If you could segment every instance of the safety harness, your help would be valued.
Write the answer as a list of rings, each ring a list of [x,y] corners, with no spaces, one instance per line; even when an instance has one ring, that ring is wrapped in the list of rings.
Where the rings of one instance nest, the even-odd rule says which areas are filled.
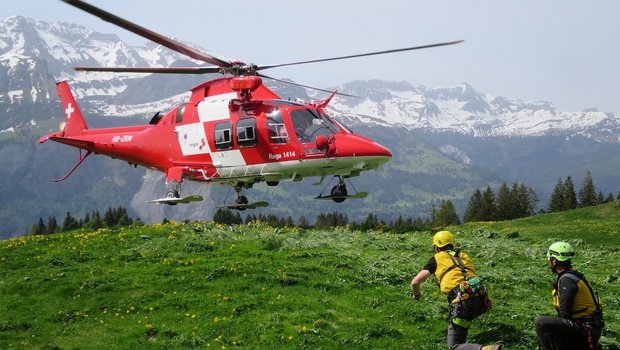
[[[487,290],[478,277],[469,278],[466,267],[464,265],[462,260],[459,256],[459,250],[454,255],[449,254],[454,264],[454,267],[458,267],[463,275],[464,281],[455,286],[448,294],[448,300],[451,309],[450,316],[453,322],[462,326],[468,327],[471,320],[487,312],[492,306],[491,300],[489,299]]]
[[[574,276],[578,280],[582,280],[588,289],[595,305],[595,310],[592,316],[580,318],[575,320],[582,325],[586,333],[589,349],[590,350],[596,350],[601,333],[604,327],[603,310],[598,298],[589,282],[582,273],[573,270],[569,270],[559,277],[557,283],[559,288],[559,280],[567,274]],[[596,334],[594,327],[598,329],[598,334]]]

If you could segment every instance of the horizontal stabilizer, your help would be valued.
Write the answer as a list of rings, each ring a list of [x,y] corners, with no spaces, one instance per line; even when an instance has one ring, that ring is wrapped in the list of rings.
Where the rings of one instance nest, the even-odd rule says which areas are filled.
[[[68,138],[55,136],[51,136],[46,138],[39,140],[39,143],[42,143],[49,139],[56,142],[76,147],[83,149],[94,149],[94,143],[93,141],[89,141],[72,138]]]

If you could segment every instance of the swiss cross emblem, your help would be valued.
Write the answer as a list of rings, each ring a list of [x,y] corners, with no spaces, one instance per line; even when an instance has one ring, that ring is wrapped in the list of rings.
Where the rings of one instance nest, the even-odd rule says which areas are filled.
[[[66,115],[67,119],[69,119],[71,118],[71,114],[75,111],[73,107],[72,108],[72,103],[69,103],[66,109],[65,110]]]

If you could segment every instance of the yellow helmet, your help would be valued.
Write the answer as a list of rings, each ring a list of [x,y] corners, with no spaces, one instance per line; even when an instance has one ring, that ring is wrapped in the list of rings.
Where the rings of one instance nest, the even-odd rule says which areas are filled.
[[[437,246],[437,247],[441,248],[447,245],[455,245],[455,239],[453,235],[450,231],[439,231],[434,235],[433,240],[433,245]]]

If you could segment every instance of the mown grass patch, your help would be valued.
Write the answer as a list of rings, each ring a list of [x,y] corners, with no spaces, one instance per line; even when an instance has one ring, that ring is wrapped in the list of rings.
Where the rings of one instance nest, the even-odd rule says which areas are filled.
[[[414,301],[410,298],[409,281],[431,256],[431,232],[411,232],[403,234],[352,231],[345,228],[326,230],[278,229],[261,224],[223,226],[212,223],[170,224],[73,232],[49,236],[31,236],[0,242],[0,348],[120,349],[233,348],[371,349],[384,348],[437,349],[444,348],[447,306],[433,282],[422,285],[423,300]],[[500,341],[509,349],[534,349],[537,345],[532,323],[536,316],[553,313],[549,291],[553,276],[546,268],[544,252],[552,240],[565,239],[576,245],[578,256],[574,264],[589,277],[606,308],[607,331],[603,340],[606,349],[618,349],[620,275],[618,242],[612,239],[620,216],[612,203],[606,206],[501,223],[475,223],[452,228],[459,245],[474,258],[479,272],[490,290],[494,305],[491,312],[477,320],[471,331],[470,340],[483,343]],[[567,230],[571,223],[584,226],[579,232]]]

